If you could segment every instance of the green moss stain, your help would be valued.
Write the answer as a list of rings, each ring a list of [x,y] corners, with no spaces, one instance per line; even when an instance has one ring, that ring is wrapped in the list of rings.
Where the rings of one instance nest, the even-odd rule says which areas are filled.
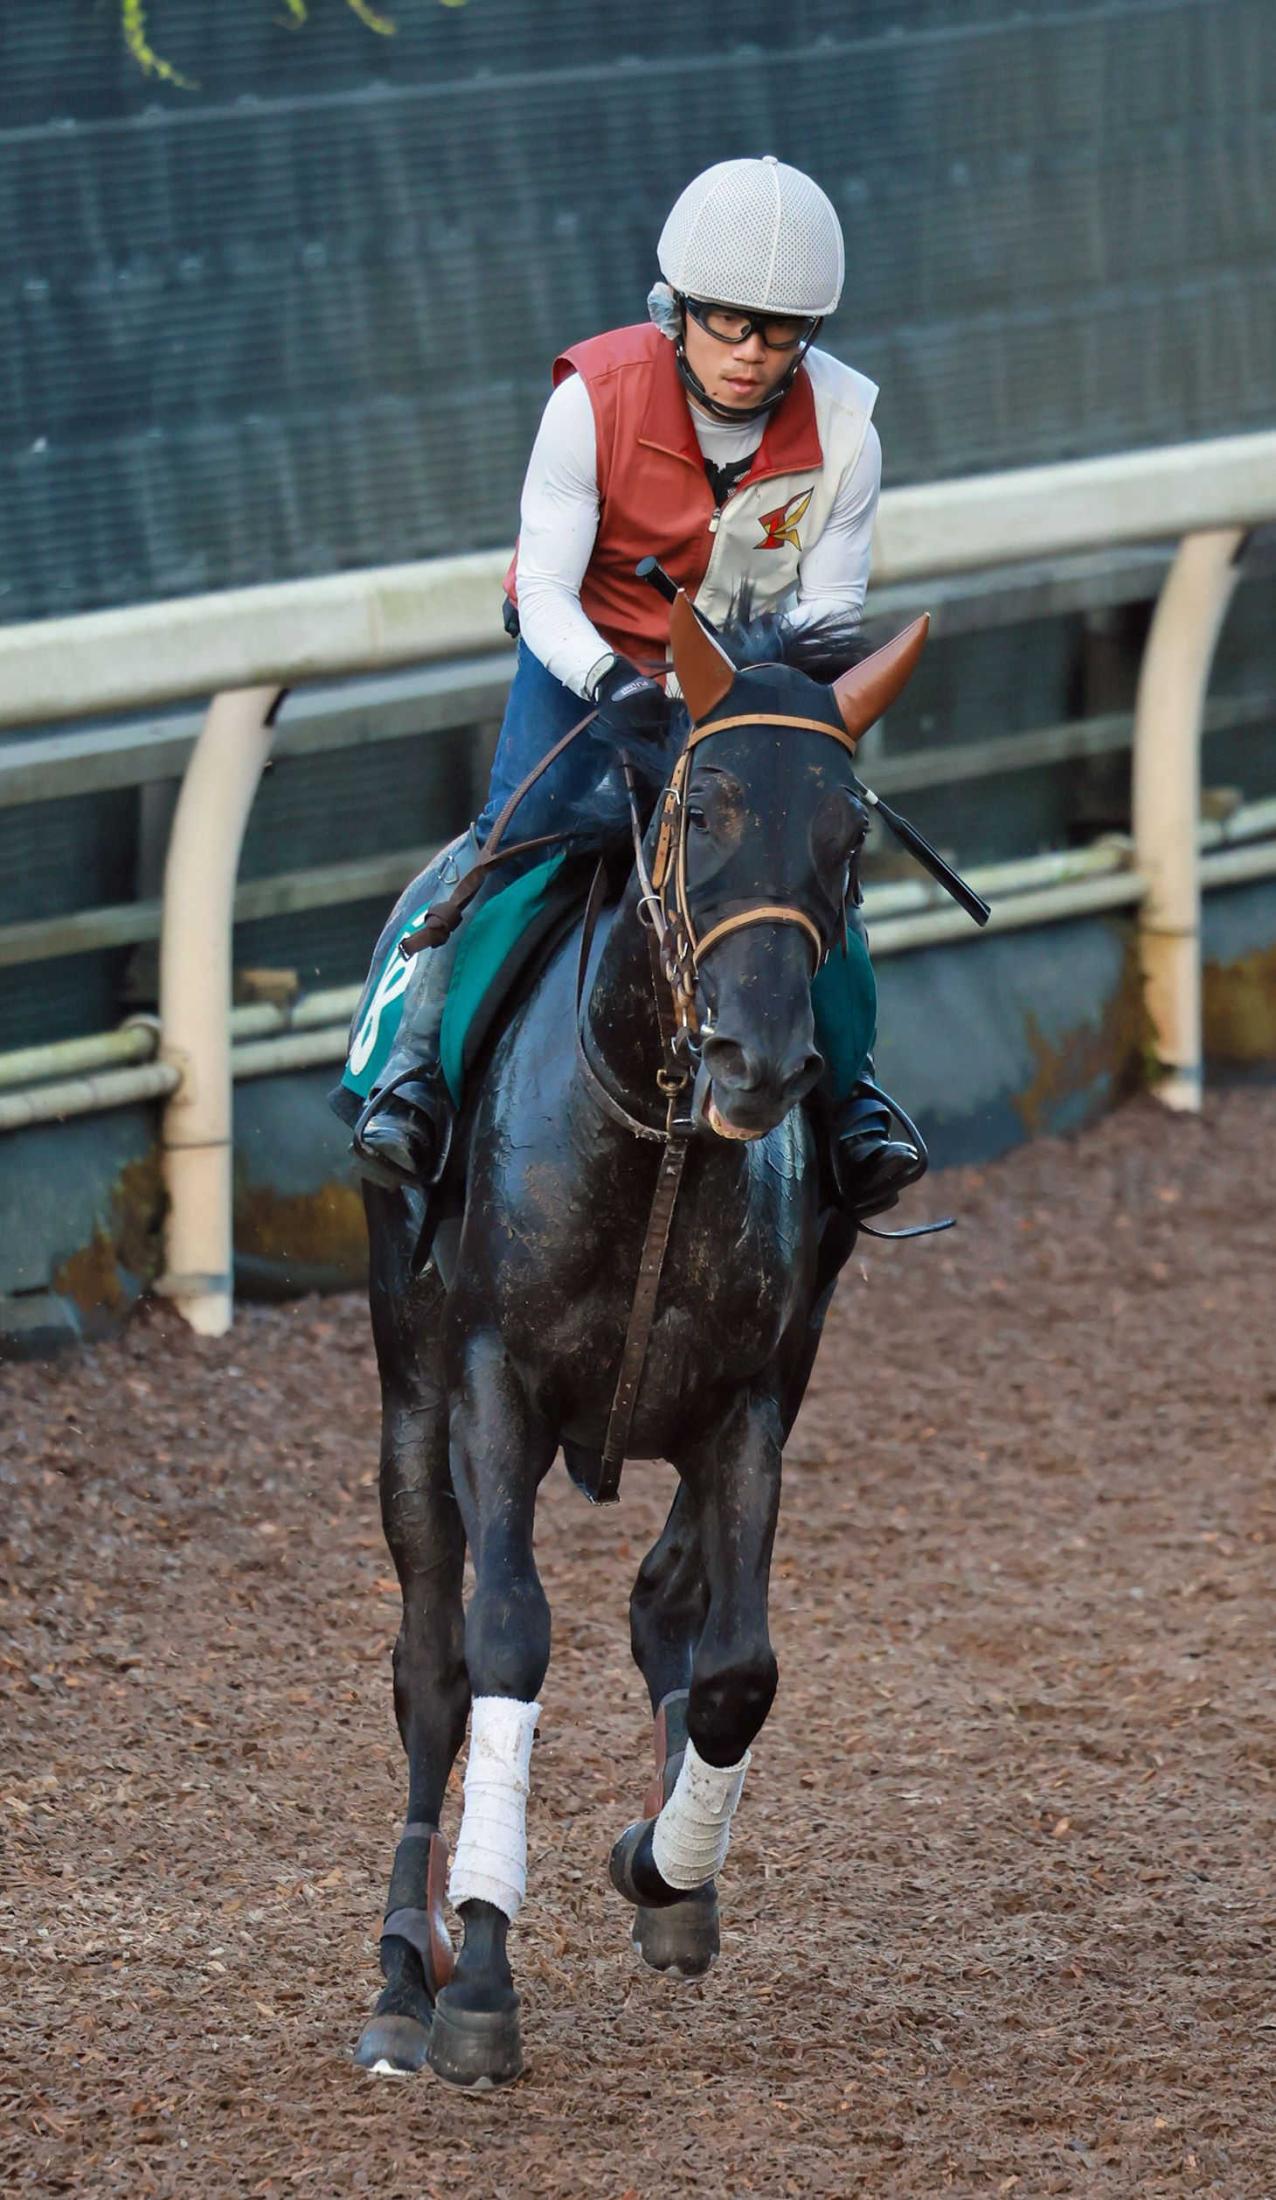
[[[1202,972],[1204,1052],[1209,1061],[1254,1064],[1276,1061],[1276,945],[1252,953],[1227,964],[1207,963]]]
[[[88,1244],[68,1255],[52,1276],[53,1289],[73,1302],[82,1313],[120,1313],[131,1303],[137,1284],[150,1284],[163,1265],[163,1224],[166,1207],[159,1150],[153,1150],[124,1166],[110,1190],[108,1220],[99,1224]]]
[[[264,1185],[237,1186],[235,1202],[235,1242],[237,1252],[282,1264],[295,1263],[299,1268],[333,1269],[348,1275],[352,1285],[360,1282],[367,1272],[367,1240],[361,1195],[350,1184],[330,1180],[311,1193],[285,1196]]]
[[[1079,1095],[1093,1092],[1106,1081],[1109,1098],[1113,1099],[1144,1082],[1151,1057],[1151,1033],[1139,965],[1137,941],[1132,937],[1126,948],[1119,981],[1109,997],[1097,1024],[1086,1023],[1052,1041],[1029,1010],[1025,1028],[1035,1068],[1029,1084],[1013,1098],[1013,1104],[1030,1137],[1049,1132],[1060,1110]]]
[[[69,1256],[53,1274],[53,1287],[59,1294],[71,1300],[83,1314],[98,1311],[122,1313],[128,1300],[114,1245],[106,1231],[100,1228],[88,1245]]]

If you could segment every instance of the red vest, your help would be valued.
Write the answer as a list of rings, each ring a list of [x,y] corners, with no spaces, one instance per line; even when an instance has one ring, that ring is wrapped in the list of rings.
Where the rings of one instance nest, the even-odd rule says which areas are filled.
[[[554,362],[554,386],[574,371],[586,382],[595,419],[600,510],[598,535],[581,587],[581,606],[612,649],[635,660],[664,658],[668,640],[669,607],[650,586],[634,578],[634,565],[653,554],[693,599],[703,580],[714,544],[715,505],[671,342],[648,322],[599,335],[572,347]],[[768,419],[762,441],[738,490],[770,476],[820,470],[823,460],[811,383],[804,366],[781,404]],[[517,550],[506,577],[506,590],[516,603]]]

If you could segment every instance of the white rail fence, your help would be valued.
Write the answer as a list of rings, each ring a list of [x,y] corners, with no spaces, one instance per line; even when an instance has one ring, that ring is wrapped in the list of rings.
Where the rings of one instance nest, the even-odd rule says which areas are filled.
[[[187,764],[169,839],[161,913],[159,1034],[145,1018],[121,1032],[0,1057],[0,1130],[138,1099],[161,1098],[168,1205],[166,1291],[195,1330],[221,1335],[232,1322],[231,1125],[233,1078],[333,1059],[352,1000],[348,992],[312,996],[292,1014],[266,1005],[231,1010],[231,947],[239,851],[282,693],[300,683],[500,649],[497,604],[508,552],[479,554],[0,629],[0,727],[25,727],[207,695],[213,699]],[[1276,875],[1276,808],[1257,803],[1229,824],[1238,847],[1201,852],[1200,743],[1210,666],[1248,532],[1276,518],[1276,433],[1264,433],[884,492],[881,502],[872,564],[875,585],[907,583],[1096,548],[1178,540],[1146,646],[1134,718],[1134,842],[1064,859],[1047,856],[982,874],[983,890],[1001,894],[990,930],[1044,922],[1086,910],[1136,906],[1162,1100],[1180,1110],[1201,1105],[1200,910],[1201,883]],[[879,888],[870,906],[876,955],[974,932],[919,887]]]

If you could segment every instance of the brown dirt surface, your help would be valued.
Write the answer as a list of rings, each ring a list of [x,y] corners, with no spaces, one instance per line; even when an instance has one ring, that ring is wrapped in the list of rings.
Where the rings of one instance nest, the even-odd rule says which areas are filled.
[[[0,1803],[5,1830],[0,2187],[7,2195],[522,2196],[1081,2194],[1276,2194],[1276,1649],[1275,1092],[1248,1088],[1212,1097],[1199,1123],[1138,1103],[1077,1141],[1035,1143],[990,1170],[945,1176],[931,1197],[961,1211],[960,1236],[858,1255],[844,1281],[790,1458],[772,1601],[781,1693],[758,1745],[724,1885],[724,1957],[707,1982],[681,1985],[638,1968],[604,1860],[646,1784],[649,1720],[627,1649],[625,1596],[670,1492],[666,1470],[630,1467],[620,1508],[594,1514],[556,1470],[542,1500],[539,1547],[556,1633],[532,1783],[529,1900],[513,1936],[530,2070],[517,2088],[481,2099],[355,2074],[348,2055],[375,1990],[375,1933],[403,1795],[387,1668],[397,1603],[375,1505],[375,1382],[363,1308],[355,1299],[242,1312],[228,1340],[201,1343],[160,1312],[72,1362],[4,1370],[0,1450],[8,1563],[0,1668],[6,1699]]]

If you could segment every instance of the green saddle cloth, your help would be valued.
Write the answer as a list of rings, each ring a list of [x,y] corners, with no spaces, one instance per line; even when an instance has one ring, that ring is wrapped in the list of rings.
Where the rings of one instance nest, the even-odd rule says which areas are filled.
[[[812,995],[816,1041],[826,1063],[825,1080],[836,1104],[847,1097],[864,1071],[876,1043],[877,997],[875,977],[867,946],[858,931],[849,934],[845,958],[837,947],[813,980]]]
[[[461,1106],[467,1072],[495,1020],[504,999],[537,948],[564,919],[577,893],[556,885],[567,857],[561,850],[470,910],[462,923],[441,1030],[440,1051],[442,1073],[455,1106]],[[836,1100],[846,1096],[862,1072],[875,1040],[877,986],[864,940],[852,933],[845,958],[837,949],[814,980],[812,995],[817,1043],[827,1062],[829,1082]],[[373,1091],[394,1048],[410,966],[398,955],[398,940],[420,927],[429,909],[424,903],[401,928],[368,990],[368,1015],[377,1018],[371,1049],[361,1045],[358,1071],[346,1065],[341,1085],[364,1101]]]
[[[466,1071],[503,998],[539,942],[545,938],[564,913],[563,896],[553,890],[567,857],[561,850],[471,909],[462,921],[440,1036],[441,1069],[454,1105],[461,1105]],[[396,1040],[410,967],[398,953],[398,942],[419,928],[428,912],[429,902],[413,912],[396,936],[368,988],[369,1014],[377,1017],[374,1043],[368,1051],[361,1045],[357,1071],[347,1062],[341,1084],[363,1100],[371,1094],[384,1070]]]

